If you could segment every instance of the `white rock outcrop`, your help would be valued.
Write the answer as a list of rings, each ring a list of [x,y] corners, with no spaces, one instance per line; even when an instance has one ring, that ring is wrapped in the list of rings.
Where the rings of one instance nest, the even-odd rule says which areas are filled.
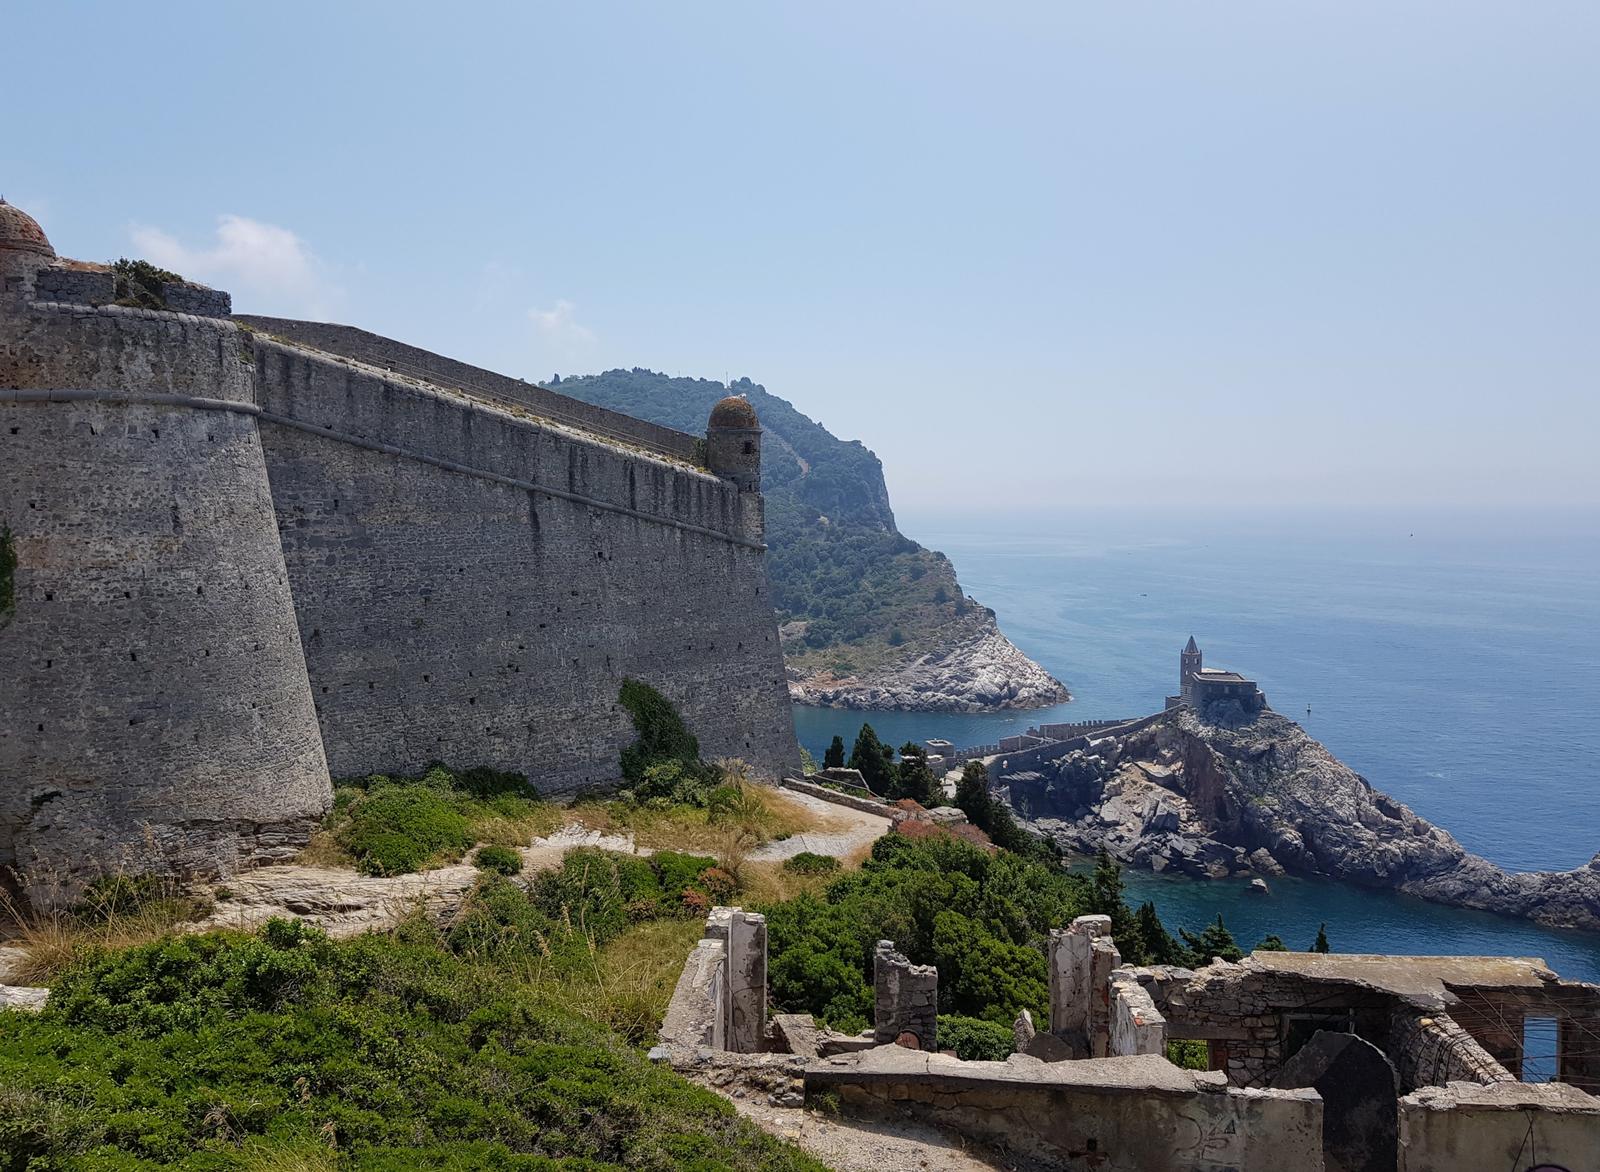
[[[999,629],[991,617],[947,646],[844,677],[824,671],[801,677],[791,673],[790,694],[794,702],[821,707],[869,710],[971,712],[1044,707],[1071,699],[1066,687],[1016,647]]]

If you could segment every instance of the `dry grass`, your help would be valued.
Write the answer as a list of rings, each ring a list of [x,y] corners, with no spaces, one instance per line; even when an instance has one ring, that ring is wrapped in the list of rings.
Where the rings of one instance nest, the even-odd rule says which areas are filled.
[[[744,869],[741,896],[747,906],[785,901],[803,894],[821,895],[828,885],[844,872],[837,871],[824,875],[799,875],[785,869],[781,861],[749,863]]]
[[[801,832],[830,832],[844,828],[845,822],[817,814],[770,786],[739,780],[731,786],[739,792],[737,800],[717,810],[678,806],[661,809],[619,802],[582,802],[566,810],[566,819],[599,831],[631,834],[640,846],[652,849],[667,849],[717,854],[719,859],[737,843],[743,842],[747,849]]]
[[[560,999],[570,1008],[584,1016],[604,1024],[635,1045],[653,1043],[688,954],[705,929],[700,920],[661,920],[634,925],[593,954],[592,971],[580,979],[572,979],[559,988]]]
[[[10,965],[10,983],[41,987],[87,951],[123,949],[145,944],[176,932],[181,925],[207,915],[211,909],[209,899],[190,894],[178,880],[168,877],[151,878],[148,891],[126,905],[120,900],[98,896],[93,888],[76,907],[47,910],[26,910],[2,892],[0,898],[0,933],[8,946],[22,950],[26,956]],[[130,877],[114,876],[119,881]]]

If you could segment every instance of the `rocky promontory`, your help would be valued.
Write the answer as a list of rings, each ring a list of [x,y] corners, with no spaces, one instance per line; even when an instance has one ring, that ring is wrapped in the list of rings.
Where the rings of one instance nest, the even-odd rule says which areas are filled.
[[[789,692],[796,703],[841,709],[964,712],[1038,708],[1070,700],[1067,688],[1017,648],[999,629],[990,612],[959,636],[928,651],[914,651],[903,657],[842,675],[826,667],[807,674],[793,666],[789,670]]]
[[[1020,813],[1067,848],[1088,853],[1103,847],[1126,865],[1207,877],[1292,873],[1403,891],[1436,902],[1525,917],[1550,926],[1600,930],[1600,854],[1583,868],[1562,872],[1510,873],[1465,849],[1453,836],[1376,789],[1293,722],[1269,709],[1253,716],[1231,706],[1199,712],[1180,707],[1055,757],[1037,751],[1008,769],[999,761],[991,777]]]

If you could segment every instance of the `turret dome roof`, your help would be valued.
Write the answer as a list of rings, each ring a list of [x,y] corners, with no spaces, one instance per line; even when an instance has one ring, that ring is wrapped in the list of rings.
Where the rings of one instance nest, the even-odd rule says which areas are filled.
[[[709,426],[715,428],[733,428],[746,429],[759,427],[758,417],[752,405],[743,395],[731,395],[720,400],[714,407],[710,415]]]
[[[42,228],[31,216],[0,198],[0,249],[34,253],[46,259],[54,259],[56,254]]]

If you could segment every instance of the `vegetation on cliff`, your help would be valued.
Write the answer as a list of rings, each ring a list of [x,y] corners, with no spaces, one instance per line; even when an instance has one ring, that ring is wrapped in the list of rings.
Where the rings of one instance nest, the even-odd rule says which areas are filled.
[[[756,383],[742,378],[731,385],[731,393],[747,395],[764,427],[762,486],[766,504],[768,566],[788,664],[805,674],[824,669],[844,675],[951,646],[994,616],[965,597],[949,559],[908,539],[897,531],[879,459],[859,441],[844,441]],[[729,385],[708,380],[674,377],[638,368],[561,379],[555,386],[561,393],[694,434],[702,432],[712,406],[730,392]]]

